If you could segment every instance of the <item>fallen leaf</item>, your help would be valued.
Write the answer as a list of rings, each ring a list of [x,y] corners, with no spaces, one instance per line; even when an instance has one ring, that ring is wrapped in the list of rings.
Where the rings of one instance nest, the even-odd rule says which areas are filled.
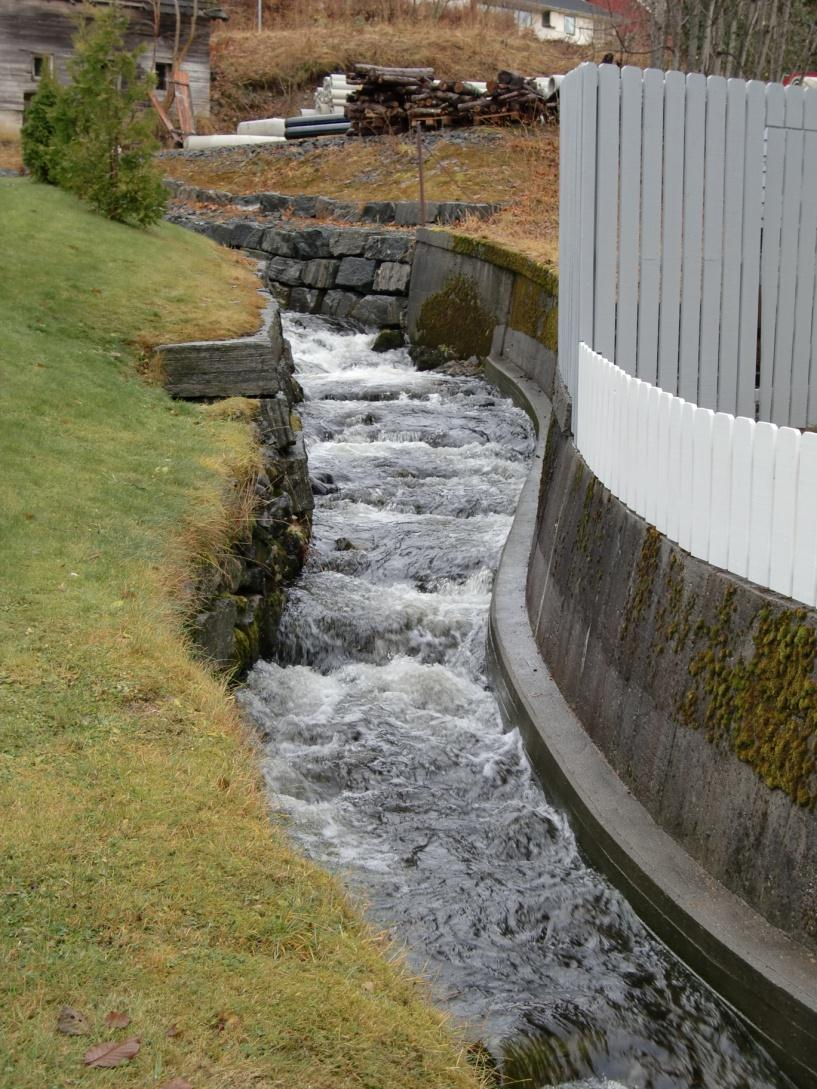
[[[96,1045],[85,1053],[84,1060],[86,1065],[96,1068],[110,1068],[117,1067],[126,1063],[133,1059],[140,1049],[141,1044],[139,1038],[132,1038],[123,1042],[110,1041]]]
[[[127,1013],[116,1011],[111,1011],[105,1016],[105,1024],[112,1028],[126,1028],[130,1023],[130,1018]]]
[[[374,983],[370,981],[362,983],[362,989],[365,991],[370,993],[374,991]]]
[[[181,1032],[177,1025],[173,1024],[167,1029],[166,1033],[166,1037],[172,1039],[180,1036]]]
[[[181,1078],[176,1078],[160,1087],[160,1089],[192,1089],[192,1084],[185,1079],[180,1077]]]
[[[75,1036],[88,1034],[91,1030],[88,1022],[84,1015],[79,1011],[73,1008],[65,1006],[61,1009],[58,1016],[57,1025],[58,1031],[64,1034]]]

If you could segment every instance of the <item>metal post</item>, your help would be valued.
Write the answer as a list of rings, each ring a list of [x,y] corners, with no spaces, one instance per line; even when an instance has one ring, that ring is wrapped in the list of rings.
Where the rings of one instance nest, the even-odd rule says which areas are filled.
[[[416,129],[419,181],[420,215],[420,225],[426,227],[426,206],[425,193],[424,162],[422,136],[422,123],[418,121]]]
[[[257,28],[259,32],[263,30],[263,0],[258,0],[257,7]]]

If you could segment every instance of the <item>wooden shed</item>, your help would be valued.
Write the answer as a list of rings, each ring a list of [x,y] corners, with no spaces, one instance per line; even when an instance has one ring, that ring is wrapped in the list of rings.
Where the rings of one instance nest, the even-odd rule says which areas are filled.
[[[60,81],[67,81],[67,64],[72,54],[72,44],[82,0],[0,0],[0,126],[17,128],[21,126],[26,103],[33,96],[44,73],[51,70]],[[155,71],[159,90],[163,89],[171,74],[177,42],[183,47],[189,43],[183,66],[189,77],[194,112],[200,117],[210,115],[210,37],[214,21],[227,18],[221,8],[202,0],[118,0],[120,8],[130,19],[127,47],[143,46],[142,63],[146,69]],[[108,4],[112,0],[91,0],[96,5]]]

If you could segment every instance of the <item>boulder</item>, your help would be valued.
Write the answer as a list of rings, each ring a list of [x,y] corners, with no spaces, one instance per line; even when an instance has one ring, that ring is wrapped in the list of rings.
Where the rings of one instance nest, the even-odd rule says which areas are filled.
[[[275,228],[267,228],[262,235],[260,249],[274,256],[287,257],[294,257],[296,253],[295,241],[291,232]]]
[[[299,195],[292,198],[290,207],[293,215],[302,218],[314,218],[316,215],[319,198],[315,196]]]
[[[272,282],[283,283],[291,286],[298,285],[302,282],[302,273],[303,265],[301,261],[291,258],[276,257],[271,259],[268,264],[267,273],[268,280]]]
[[[364,252],[365,257],[378,261],[386,261],[393,262],[410,260],[414,241],[413,237],[409,234],[398,232],[370,236]]]
[[[375,339],[371,351],[381,353],[402,348],[405,343],[405,338],[402,330],[394,328],[384,328],[379,333]]]
[[[367,295],[359,300],[350,312],[349,316],[367,326],[385,327],[390,326],[399,326],[402,321],[406,306],[405,301],[394,296],[378,295]]]
[[[369,231],[358,229],[337,229],[332,234],[330,241],[330,249],[333,256],[341,257],[348,256],[362,256],[371,236]]]
[[[373,284],[376,265],[374,260],[356,257],[346,257],[341,261],[335,282],[339,286],[352,287],[364,291],[371,288]]]
[[[323,293],[318,288],[296,287],[291,290],[290,297],[290,308],[295,311],[303,313],[317,313],[320,309]]]
[[[394,222],[395,216],[395,206],[394,202],[379,201],[365,203],[361,209],[360,214],[360,218],[362,222],[385,223],[389,223]]]
[[[341,320],[348,318],[352,310],[360,300],[360,296],[353,292],[337,290],[328,290],[325,295],[321,307],[321,314],[330,318]]]
[[[273,397],[289,390],[291,381],[287,362],[286,343],[282,335],[279,306],[272,300],[265,313],[262,329],[253,336],[221,341],[192,342],[159,346],[158,350],[166,387],[172,396],[185,399],[206,399],[236,396],[255,397]]]
[[[257,199],[263,211],[269,214],[282,214],[290,208],[293,198],[287,195],[272,193],[261,193],[257,195]]]
[[[327,258],[331,256],[329,243],[332,232],[326,228],[316,227],[293,232],[297,256],[304,260],[308,260],[316,258]]]
[[[374,278],[373,287],[375,291],[380,292],[404,294],[407,290],[411,275],[411,266],[404,263],[386,261],[379,266]]]
[[[303,266],[302,275],[302,282],[311,287],[327,289],[331,288],[334,284],[339,262],[331,259],[321,258],[309,261]]]

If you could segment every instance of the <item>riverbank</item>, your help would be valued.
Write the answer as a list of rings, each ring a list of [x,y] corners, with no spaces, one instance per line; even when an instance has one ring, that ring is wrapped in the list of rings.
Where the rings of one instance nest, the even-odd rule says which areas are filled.
[[[198,1089],[249,1085],[467,1087],[477,1084],[448,1028],[410,977],[383,957],[384,944],[350,909],[334,881],[290,850],[281,819],[270,821],[246,738],[224,685],[192,658],[183,636],[190,555],[219,541],[234,482],[253,465],[256,453],[248,424],[177,402],[135,374],[142,355],[161,342],[245,334],[258,322],[254,276],[236,257],[167,224],[145,234],[98,219],[64,194],[21,181],[2,181],[2,329],[3,570],[0,579],[0,717],[3,723],[0,787],[4,909],[1,919],[3,1033],[0,1084],[23,1089],[81,1084],[84,1051],[101,1040],[139,1037],[141,1053],[113,1076],[119,1086],[159,1085],[182,1076]],[[56,1022],[63,1005],[80,1010],[90,1024],[87,1037],[60,1034]],[[106,1028],[105,1015],[127,1010],[127,1029]]]

